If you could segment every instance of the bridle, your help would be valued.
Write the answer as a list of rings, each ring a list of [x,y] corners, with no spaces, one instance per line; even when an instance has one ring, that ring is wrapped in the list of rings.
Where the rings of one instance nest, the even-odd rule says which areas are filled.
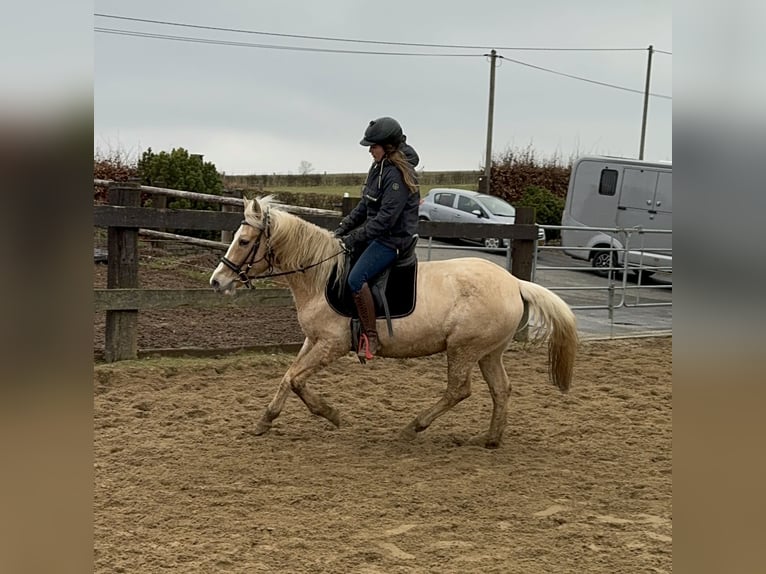
[[[238,275],[239,279],[248,290],[252,288],[252,280],[258,277],[251,278],[248,274],[253,266],[261,261],[266,260],[268,267],[268,273],[271,275],[273,268],[274,255],[271,247],[270,238],[269,211],[265,210],[264,223],[263,227],[257,227],[253,226],[244,219],[240,224],[254,227],[260,230],[260,232],[243,261],[238,265],[231,261],[224,255],[219,259],[223,264]],[[260,247],[261,241],[265,234],[266,241],[266,251],[262,258],[256,260],[255,258]]]
[[[261,231],[241,264],[237,265],[224,255],[219,259],[222,263],[236,274],[244,286],[249,289],[253,288],[252,281],[257,279],[281,276],[304,272],[346,252],[346,250],[342,248],[336,253],[315,263],[293,270],[274,273],[274,264],[275,258],[271,244],[271,232],[269,222],[269,213],[267,209],[264,214],[264,222],[263,227],[253,226],[244,219],[240,225],[248,225]],[[265,260],[267,264],[267,274],[252,276],[247,275],[254,265]],[[255,259],[264,235],[266,240],[266,251],[262,258]]]

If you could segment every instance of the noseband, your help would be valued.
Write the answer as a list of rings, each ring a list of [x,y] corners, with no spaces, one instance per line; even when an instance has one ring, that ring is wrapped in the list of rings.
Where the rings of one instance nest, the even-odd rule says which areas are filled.
[[[225,255],[220,258],[220,261],[237,275],[246,288],[251,289],[252,287],[251,279],[248,274],[253,266],[261,261],[266,260],[269,274],[273,271],[273,254],[270,241],[269,211],[266,209],[264,217],[264,226],[260,228],[260,232],[250,250],[242,262],[238,265],[228,259]],[[265,233],[266,241],[266,251],[263,257],[255,259]],[[244,220],[241,223],[241,225],[253,226]]]

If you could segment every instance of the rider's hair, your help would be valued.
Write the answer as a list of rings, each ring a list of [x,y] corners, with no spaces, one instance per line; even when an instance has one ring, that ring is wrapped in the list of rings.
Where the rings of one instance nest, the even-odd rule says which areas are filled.
[[[419,188],[412,165],[408,161],[398,147],[390,144],[383,146],[386,153],[386,158],[394,164],[401,173],[404,181],[411,193],[419,193]]]

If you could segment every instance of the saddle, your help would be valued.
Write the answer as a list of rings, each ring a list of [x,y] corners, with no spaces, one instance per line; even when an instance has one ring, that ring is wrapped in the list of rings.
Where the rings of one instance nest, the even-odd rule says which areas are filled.
[[[369,284],[375,305],[376,317],[380,319],[385,318],[389,336],[393,336],[392,319],[408,316],[414,311],[416,298],[417,268],[418,264],[416,250],[418,236],[416,235],[408,248],[402,251],[392,265],[371,280]],[[328,303],[337,313],[352,318],[352,340],[356,341],[361,329],[352,295],[346,283],[348,274],[354,263],[351,254],[346,254],[345,274],[341,277],[337,277],[337,266],[332,271],[325,288],[325,296]]]

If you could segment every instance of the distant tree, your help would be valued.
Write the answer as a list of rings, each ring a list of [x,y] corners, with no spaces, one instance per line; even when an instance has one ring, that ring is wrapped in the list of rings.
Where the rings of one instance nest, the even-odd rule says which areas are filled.
[[[213,163],[204,161],[201,155],[191,154],[183,148],[175,148],[170,152],[163,151],[156,153],[149,147],[138,162],[138,170],[143,184],[152,186],[210,194],[221,195],[223,190],[222,178]],[[220,210],[220,205],[203,201],[198,201],[181,198],[167,197],[167,208],[178,209],[209,210],[214,211]],[[193,230],[172,230],[184,234],[209,239],[215,239],[218,233],[213,231]]]
[[[309,162],[305,160],[302,160],[299,166],[299,174],[302,175],[307,175],[313,172],[314,170],[312,163]]]
[[[169,152],[163,151],[156,153],[149,147],[138,162],[138,170],[143,184],[148,185],[201,193],[220,195],[223,190],[222,179],[215,166],[212,162],[204,162],[201,155],[191,154],[183,148],[174,148]],[[186,199],[168,198],[168,207],[175,208],[216,210],[216,206],[210,203],[193,201]]]
[[[136,160],[131,158],[128,154],[121,150],[110,149],[108,152],[97,151],[94,155],[94,179],[98,179],[116,181],[127,181],[138,178],[138,170]],[[94,199],[98,202],[102,203],[106,201],[107,185],[94,185]]]

